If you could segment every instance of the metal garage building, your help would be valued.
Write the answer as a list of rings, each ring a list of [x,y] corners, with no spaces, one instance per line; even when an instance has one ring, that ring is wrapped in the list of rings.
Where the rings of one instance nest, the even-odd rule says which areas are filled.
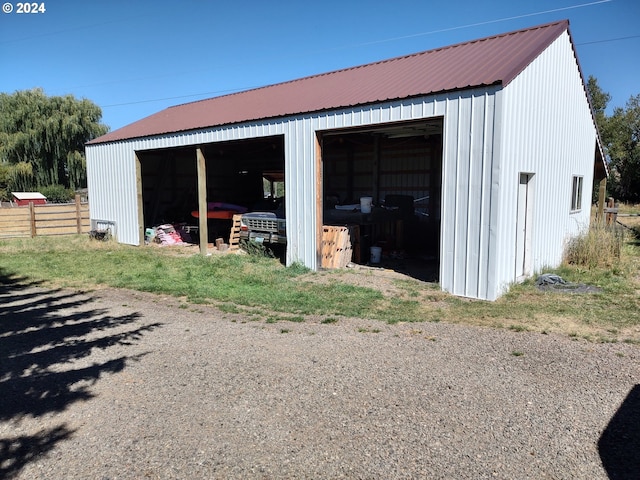
[[[547,266],[559,265],[567,239],[589,226],[592,184],[606,175],[596,126],[566,20],[491,37],[234,94],[172,107],[91,141],[86,148],[91,219],[115,225],[118,242],[137,245],[144,241],[144,228],[176,211],[205,210],[207,201],[237,202],[246,182],[258,182],[259,172],[284,171],[287,241],[286,264],[298,261],[313,269],[319,269],[322,225],[327,222],[329,197],[344,204],[369,194],[377,205],[390,197],[413,198],[422,220],[415,225],[414,246],[438,260],[438,279],[442,289],[457,295],[492,300],[503,294],[510,284]]]

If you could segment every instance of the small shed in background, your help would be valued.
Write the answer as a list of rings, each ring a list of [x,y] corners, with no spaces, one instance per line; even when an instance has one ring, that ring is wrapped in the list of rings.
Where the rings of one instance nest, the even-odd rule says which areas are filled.
[[[38,192],[12,192],[13,202],[18,206],[28,206],[30,202],[36,205],[43,205],[47,203],[46,197],[42,194]]]

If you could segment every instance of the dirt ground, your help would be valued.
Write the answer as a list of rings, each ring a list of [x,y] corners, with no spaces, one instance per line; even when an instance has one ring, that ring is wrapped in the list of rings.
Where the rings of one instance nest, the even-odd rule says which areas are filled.
[[[210,306],[184,304],[175,298],[114,289],[81,292],[16,282],[0,284],[0,479],[230,479],[318,478],[395,479],[561,478],[582,479],[633,478],[640,469],[640,357],[637,346],[625,344],[594,344],[569,337],[439,323],[389,325],[366,319],[343,319],[330,325],[312,321],[268,323],[266,319],[221,312]],[[379,278],[396,275],[382,270]]]

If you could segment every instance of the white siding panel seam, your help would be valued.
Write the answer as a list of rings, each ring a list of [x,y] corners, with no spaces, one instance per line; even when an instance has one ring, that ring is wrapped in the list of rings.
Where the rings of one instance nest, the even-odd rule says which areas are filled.
[[[453,279],[452,277],[453,292],[459,294],[464,294],[458,290],[459,275],[458,274],[458,258],[461,252],[459,250],[459,235],[460,203],[460,186],[459,171],[460,167],[462,143],[463,135],[461,123],[462,109],[462,103],[459,95],[456,104],[456,141],[455,156],[452,160],[453,180],[454,191],[452,197],[453,204],[452,209],[454,216],[450,219],[452,234],[452,267]]]
[[[464,296],[470,296],[471,287],[470,283],[477,280],[475,274],[471,275],[470,269],[472,261],[472,254],[470,242],[471,242],[470,234],[473,229],[472,224],[473,194],[472,196],[473,184],[473,163],[475,123],[474,118],[476,106],[473,94],[470,99],[470,108],[469,113],[470,123],[468,133],[469,148],[465,161],[468,165],[467,174],[467,199],[465,207],[466,211],[465,260]]]
[[[483,129],[482,134],[483,144],[481,162],[481,178],[483,186],[480,193],[480,203],[481,205],[479,218],[480,232],[477,239],[478,259],[476,274],[478,280],[477,289],[475,293],[475,297],[481,297],[485,294],[487,269],[485,263],[487,257],[486,253],[487,247],[485,236],[485,229],[486,201],[488,193],[490,193],[490,182],[486,182],[487,176],[487,167],[489,139],[488,129],[489,121],[489,98],[486,92],[483,96],[484,105],[483,118]]]

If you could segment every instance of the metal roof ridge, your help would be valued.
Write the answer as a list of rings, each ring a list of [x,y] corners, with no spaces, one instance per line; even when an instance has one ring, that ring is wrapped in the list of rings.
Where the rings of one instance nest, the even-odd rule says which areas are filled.
[[[551,26],[564,24],[567,28],[570,22],[565,19],[512,31],[493,35],[477,39],[460,42],[456,44],[442,46],[431,49],[411,53],[344,68],[323,72],[270,84],[222,95],[207,98],[170,106],[165,109],[166,110],[209,101],[217,99],[239,95],[249,92],[257,91],[294,83],[300,82],[315,78],[337,74],[342,72],[346,72],[377,65],[403,60],[408,58],[422,56],[430,53],[452,49],[509,36],[524,33],[528,31],[537,30],[551,27]]]
[[[505,60],[505,67],[498,73],[497,68],[494,77],[473,85],[491,85],[500,84],[506,86],[564,31],[569,31],[569,21],[565,19],[489,36],[367,63],[301,77],[226,94],[170,106],[92,140],[88,141],[87,145],[113,142],[136,138],[151,137],[168,133],[190,131],[225,124],[311,111],[318,111],[337,107],[333,103],[325,105],[312,105],[313,110],[299,110],[311,108],[307,105],[289,106],[286,111],[269,108],[267,113],[260,113],[255,115],[268,115],[251,117],[246,112],[236,118],[223,118],[219,120],[206,119],[204,111],[210,106],[226,108],[237,99],[257,97],[268,97],[270,92],[280,95],[290,89],[318,82],[323,83],[323,78],[340,80],[343,76],[349,77],[350,72],[367,71],[377,72],[376,66],[389,65],[397,64],[400,69],[407,68],[416,62],[429,62],[432,54],[437,54],[434,58],[436,63],[441,62],[438,57],[447,57],[456,54],[447,52],[463,51],[471,46],[477,45],[481,49],[491,45],[497,40],[498,46],[502,43],[509,43],[509,39],[499,42],[501,38],[521,36],[538,30],[539,34],[533,34],[532,42],[527,42],[526,48],[513,59]],[[439,85],[440,89],[430,91],[430,93],[456,90],[471,87],[472,83],[465,84],[457,83],[449,86]],[[199,121],[184,121],[183,115],[191,109],[198,110]],[[381,100],[373,97],[358,99],[361,104]],[[405,92],[405,97],[420,94],[425,92]],[[213,123],[221,120],[224,123]]]

